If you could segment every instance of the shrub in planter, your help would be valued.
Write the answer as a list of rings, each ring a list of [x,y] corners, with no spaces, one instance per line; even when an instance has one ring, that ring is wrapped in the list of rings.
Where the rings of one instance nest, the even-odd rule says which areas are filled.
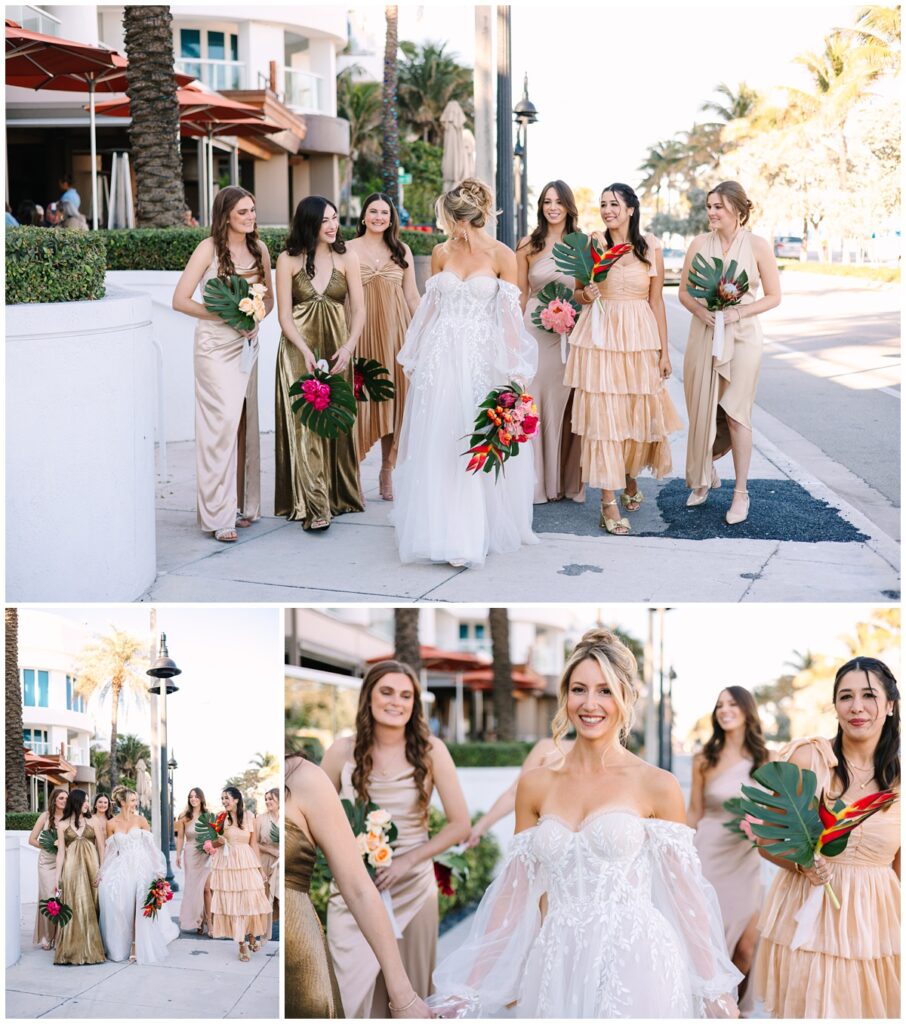
[[[101,299],[105,294],[104,276],[106,268],[106,255],[104,241],[100,233],[83,231],[25,226],[6,229],[6,304],[67,302]]]
[[[40,812],[6,812],[6,830],[13,831],[31,831],[40,816]]]
[[[448,743],[447,746],[457,767],[521,767],[534,742],[517,741],[507,742],[479,743],[475,742],[463,743]]]

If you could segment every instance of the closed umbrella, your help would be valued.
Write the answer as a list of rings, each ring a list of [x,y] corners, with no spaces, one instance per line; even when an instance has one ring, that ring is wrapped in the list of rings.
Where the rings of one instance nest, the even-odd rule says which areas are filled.
[[[441,123],[444,129],[442,164],[443,190],[448,191],[468,176],[463,133],[465,126],[465,114],[457,101],[451,100],[445,107],[441,117]]]

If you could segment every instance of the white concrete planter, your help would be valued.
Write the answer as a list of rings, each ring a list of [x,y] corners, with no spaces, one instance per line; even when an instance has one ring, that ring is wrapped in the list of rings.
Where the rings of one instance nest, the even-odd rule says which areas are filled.
[[[147,296],[110,286],[106,298],[92,302],[12,305],[6,307],[6,467],[7,565],[6,597],[8,601],[127,601],[137,598],[154,582],[156,557],[154,503],[155,360],[151,334],[151,304]]]
[[[5,851],[5,966],[10,967],[18,961],[21,954],[20,931],[20,902],[26,902],[20,889],[20,836],[28,834],[15,831],[6,831]],[[37,883],[35,879],[35,901],[37,898]]]

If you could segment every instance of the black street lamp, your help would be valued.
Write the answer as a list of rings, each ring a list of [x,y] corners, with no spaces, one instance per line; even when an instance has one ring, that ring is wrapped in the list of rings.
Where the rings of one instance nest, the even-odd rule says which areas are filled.
[[[528,97],[527,72],[524,77],[524,86],[523,97],[516,105],[513,112],[518,129],[517,138],[517,143],[514,154],[520,164],[520,196],[518,216],[519,220],[518,232],[520,237],[525,237],[528,233],[528,187],[527,164],[527,127],[538,120],[537,110]]]
[[[170,802],[169,803],[169,819],[172,824],[175,820],[174,793],[174,774],[178,767],[175,757],[171,755],[167,764],[168,770],[168,781]],[[170,833],[170,844],[172,849],[173,841],[173,830],[171,826]]]
[[[168,775],[169,765],[167,754],[167,695],[177,692],[178,687],[170,680],[182,672],[169,656],[166,641],[166,635],[161,632],[159,654],[153,665],[145,672],[155,680],[148,688],[148,692],[156,695],[160,701],[160,785],[161,847],[166,862],[166,879],[174,891],[178,890],[170,864],[170,845],[173,823],[171,812],[170,779]]]

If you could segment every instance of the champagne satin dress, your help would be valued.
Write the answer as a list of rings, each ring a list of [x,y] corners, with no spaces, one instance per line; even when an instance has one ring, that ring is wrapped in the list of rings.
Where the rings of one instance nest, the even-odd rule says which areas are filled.
[[[528,279],[531,294],[526,306],[524,317],[525,327],[538,343],[538,370],[529,388],[538,406],[540,420],[538,433],[532,440],[536,479],[534,505],[566,497],[581,504],[585,497],[580,468],[581,438],[573,433],[571,423],[573,389],[564,382],[565,361],[560,336],[536,327],[532,317],[539,305],[538,293],[553,280],[573,290],[575,281],[557,269],[551,252],[543,252],[535,257],[529,266]]]
[[[231,938],[241,943],[248,937],[265,936],[270,907],[266,895],[259,862],[250,845],[253,823],[251,814],[245,813],[243,827],[228,824],[224,830],[225,846],[217,847],[211,858],[212,927],[210,935],[214,938]]]
[[[238,503],[242,512],[251,520],[260,519],[260,443],[258,409],[258,340],[251,342],[220,320],[199,320],[195,330],[194,359],[196,411],[195,432],[197,498],[197,521],[205,532],[234,528]],[[199,288],[202,294],[207,281],[218,276],[216,257],[204,273]],[[236,267],[236,274],[251,280],[256,277],[255,267]],[[242,490],[237,495],[237,479],[242,482]]]
[[[333,516],[364,510],[354,435],[342,433],[334,440],[323,438],[302,426],[299,416],[291,410],[294,399],[288,393],[290,385],[307,372],[302,352],[281,334],[277,355],[275,427],[276,466],[275,515],[301,521],[306,531],[318,518],[329,522]],[[317,292],[303,267],[292,281],[293,320],[316,359],[330,360],[348,338],[344,306],[347,290],[346,277],[335,267],[323,292]],[[351,362],[345,377],[352,383],[352,366]]]
[[[347,1015],[351,1018],[386,1018],[390,1016],[389,999],[377,959],[359,929],[339,891],[332,885],[328,908],[328,942]],[[404,967],[416,993],[424,999],[433,991],[431,976],[435,965],[439,918],[437,889],[432,860],[427,860],[389,890],[395,918],[403,935],[398,944]],[[389,812],[399,832],[392,849],[397,856],[428,841],[427,828],[419,807],[413,767],[408,764],[406,770],[395,776],[369,778],[370,801]],[[354,765],[349,761],[342,769],[340,797],[353,801],[357,799],[351,780]]]
[[[326,939],[309,894],[317,850],[306,834],[288,820],[285,824],[286,849],[285,858],[285,898],[284,917],[285,939],[285,1006],[287,1018],[309,1018],[332,1019],[344,1017],[343,1006]]]
[[[279,898],[280,891],[279,882],[279,844],[272,841],[271,836],[271,829],[275,824],[279,829],[279,823],[272,820],[268,811],[266,811],[256,816],[255,825],[258,847],[260,864],[267,876],[265,884],[266,895],[273,909],[273,901]],[[263,934],[266,940],[270,939],[272,933],[273,919],[273,912],[270,912]]]
[[[56,875],[56,856],[41,848],[38,857],[38,898],[39,902],[52,897],[55,891]],[[47,942],[50,948],[54,947],[58,932],[58,925],[43,915],[39,905],[36,911],[36,919],[33,937],[33,941],[37,946],[43,941]],[[46,828],[46,813],[43,827]]]
[[[187,931],[193,931],[205,925],[204,890],[211,871],[211,858],[198,848],[195,831],[196,819],[184,823],[185,839],[182,852],[183,868],[184,872],[182,898],[179,919],[180,928]]]
[[[73,911],[72,920],[64,927],[59,929],[54,960],[54,964],[82,965],[103,963],[106,957],[99,926],[99,910],[98,889],[95,883],[100,865],[94,830],[91,825],[85,824],[80,835],[69,825],[64,832],[65,856],[61,878],[62,899]]]

